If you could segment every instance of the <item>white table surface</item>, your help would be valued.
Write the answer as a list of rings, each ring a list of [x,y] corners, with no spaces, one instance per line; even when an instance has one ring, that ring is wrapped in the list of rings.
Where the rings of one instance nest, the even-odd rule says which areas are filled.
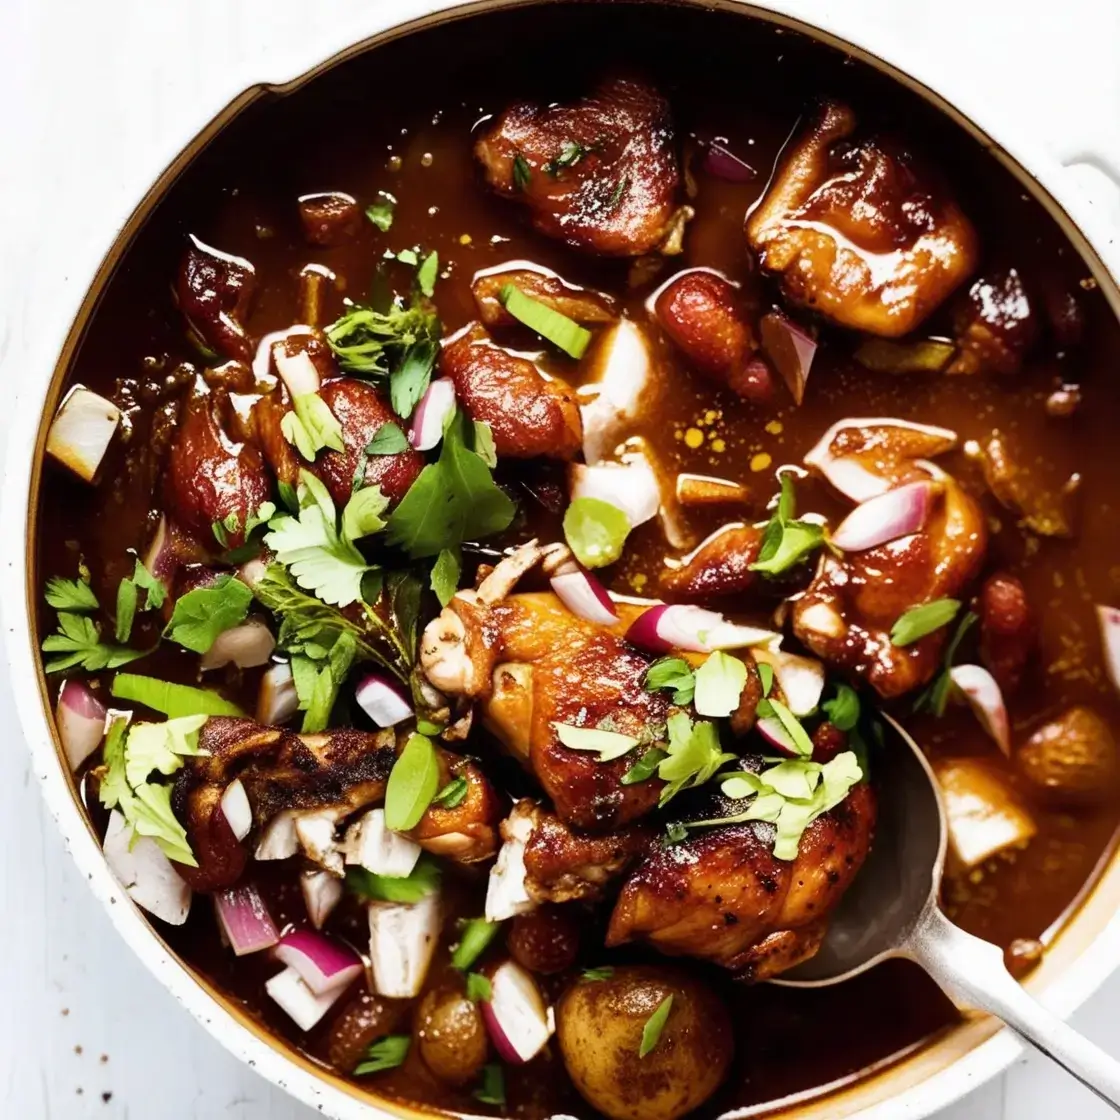
[[[261,62],[285,58],[293,42],[324,41],[369,3],[388,4],[388,0],[82,0],[0,0],[0,386],[12,386],[25,376],[29,346],[58,319],[52,300],[72,261],[68,246],[85,240],[130,201],[120,152],[159,152],[247,80],[261,76]],[[24,1120],[219,1120],[308,1120],[313,1114],[227,1055],[131,957],[67,859],[29,771],[6,680],[0,684],[0,1117]],[[1103,0],[841,0],[851,18],[878,21],[971,72],[989,97],[1011,105],[1064,152],[1092,149],[1105,127],[1120,132],[1120,2]],[[1090,1120],[1112,1113],[1040,1057],[1029,1055],[1007,1074],[942,1114],[942,1120],[1045,1120],[1064,1115]],[[1120,1054],[1120,978],[1115,978],[1074,1018],[1078,1028]],[[1092,170],[1074,169],[1089,190],[1110,190]],[[6,440],[7,410],[0,408],[0,452]]]

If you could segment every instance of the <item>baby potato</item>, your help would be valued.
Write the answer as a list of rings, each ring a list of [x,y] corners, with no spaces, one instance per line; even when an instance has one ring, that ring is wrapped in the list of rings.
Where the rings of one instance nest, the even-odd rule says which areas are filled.
[[[1092,803],[1108,797],[1116,787],[1120,772],[1116,743],[1107,725],[1089,708],[1075,705],[1036,731],[1017,753],[1016,762],[1020,772],[1034,790],[1051,802],[1073,806]]]
[[[440,988],[429,992],[420,1006],[416,1022],[416,1037],[422,1059],[435,1076],[449,1085],[460,1086],[475,1079],[486,1061],[488,1049],[486,1030],[479,1007],[461,992],[450,988]]]
[[[564,1062],[575,1086],[592,1106],[614,1120],[674,1120],[699,1106],[718,1088],[730,1064],[734,1048],[729,1017],[721,1002],[702,982],[676,969],[646,966],[616,967],[609,978],[601,980],[582,979],[566,991],[558,1007],[557,1036]],[[640,1058],[644,1027],[657,1009],[671,995],[673,1004],[654,1047]]]

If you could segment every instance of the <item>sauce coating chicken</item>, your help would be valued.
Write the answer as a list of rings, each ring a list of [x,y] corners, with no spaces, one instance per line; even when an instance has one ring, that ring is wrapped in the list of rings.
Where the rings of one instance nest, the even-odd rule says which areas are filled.
[[[952,198],[928,174],[907,150],[875,137],[853,142],[857,127],[856,115],[845,105],[830,101],[823,106],[810,126],[790,144],[762,200],[748,216],[745,235],[765,271],[779,274],[783,292],[789,300],[812,309],[839,325],[890,337],[913,331],[974,269],[978,252],[975,230]]]
[[[252,343],[243,324],[256,288],[255,270],[249,261],[222,252],[205,244],[191,234],[191,243],[181,263],[176,289],[179,305],[189,324],[204,344],[226,357],[248,362],[253,356]]]
[[[656,248],[669,232],[679,181],[674,134],[667,102],[651,87],[639,81],[617,78],[603,83],[594,93],[571,105],[518,103],[508,108],[478,136],[474,150],[494,191],[529,207],[535,228],[574,247],[605,255],[636,256]]]
[[[576,287],[567,283],[554,274],[533,268],[515,267],[526,262],[514,262],[497,272],[489,270],[476,276],[472,283],[471,288],[481,322],[488,329],[513,325],[518,322],[506,309],[499,297],[502,290],[507,284],[512,284],[528,297],[579,323],[610,323],[618,317],[617,302],[605,294]]]

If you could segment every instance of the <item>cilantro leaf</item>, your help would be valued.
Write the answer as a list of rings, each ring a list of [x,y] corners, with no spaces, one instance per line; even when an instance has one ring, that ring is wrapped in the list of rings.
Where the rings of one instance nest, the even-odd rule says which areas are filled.
[[[462,777],[453,777],[433,798],[432,805],[444,809],[452,809],[457,807],[464,801],[469,790],[468,781]],[[417,723],[418,729],[422,733],[426,733]],[[438,728],[434,733],[438,735]]]
[[[91,672],[109,668],[115,668],[141,657],[151,651],[140,651],[121,646],[102,643],[99,628],[92,620],[83,615],[60,611],[58,618],[58,632],[47,636],[42,643],[42,651],[60,655],[46,660],[44,668],[47,673],[61,672],[74,667],[80,667]]]
[[[644,1058],[655,1049],[659,1042],[673,1005],[674,998],[671,993],[661,1002],[643,1026],[638,1058]]]
[[[392,421],[387,421],[378,429],[370,443],[364,449],[366,456],[397,454],[408,450],[410,446],[406,435],[399,425]]]
[[[492,986],[488,977],[479,973],[472,972],[467,975],[466,982],[466,995],[469,1000],[476,1003],[489,1002],[492,998]]]
[[[931,684],[920,694],[914,705],[914,711],[918,712],[929,709],[937,718],[943,717],[952,689],[952,679],[950,674],[960,645],[970,629],[978,620],[978,616],[969,610],[961,617],[954,635],[947,646],[942,661],[942,668]]]
[[[385,791],[384,811],[386,828],[401,832],[410,830],[416,826],[437,793],[439,780],[439,766],[433,742],[425,736],[413,733],[393,765]]]
[[[406,419],[411,416],[417,404],[429,386],[438,351],[438,342],[430,339],[423,339],[414,343],[407,349],[399,366],[390,373],[390,402],[396,415]]]
[[[646,673],[644,684],[646,691],[673,690],[672,702],[680,707],[692,703],[695,689],[695,676],[690,664],[681,657],[662,657],[650,666]]]
[[[522,192],[526,191],[530,185],[532,172],[529,163],[519,151],[514,157],[511,168],[512,180],[515,187]]]
[[[746,663],[739,659],[721,651],[716,651],[707,657],[695,674],[695,709],[698,715],[717,718],[727,718],[738,708],[741,695],[747,679]]]
[[[619,560],[631,526],[626,514],[610,503],[594,497],[579,497],[570,504],[562,520],[566,541],[579,561],[587,568],[603,567]]]
[[[387,232],[392,225],[396,200],[391,194],[381,191],[378,195],[378,199],[366,208],[365,213],[368,220],[382,232]]]
[[[382,515],[388,507],[389,501],[382,493],[379,486],[369,486],[359,490],[351,496],[343,511],[342,520],[342,535],[345,540],[352,541],[371,535],[384,527],[385,521]]]
[[[167,598],[167,589],[163,583],[149,571],[141,560],[137,557],[132,581],[139,589],[143,589],[146,593],[145,609],[158,609],[162,607]],[[265,504],[271,507],[271,503]]]
[[[608,980],[613,977],[614,971],[613,967],[609,966],[596,967],[584,969],[581,974],[581,979],[590,982],[596,982]]]
[[[342,368],[349,372],[370,376],[383,376],[400,363],[410,347],[422,340],[438,343],[442,330],[438,317],[430,307],[415,302],[406,307],[398,301],[391,304],[386,311],[379,311],[369,306],[348,302],[346,313],[326,328],[324,333]]]
[[[300,394],[292,399],[293,410],[285,413],[281,420],[281,431],[287,441],[297,449],[302,458],[310,462],[315,460],[318,451],[327,448],[341,452],[345,451],[341,425],[327,404],[317,392]]]
[[[458,547],[441,549],[432,569],[430,585],[432,590],[436,595],[442,607],[446,606],[458,589],[461,570],[461,561]]]
[[[783,574],[804,560],[825,542],[824,528],[816,523],[795,520],[795,493],[792,473],[785,471],[780,476],[780,496],[774,513],[764,532],[757,560],[750,566],[752,570],[771,576]]]
[[[497,454],[491,427],[487,422],[475,420],[473,424],[474,440],[474,450],[490,469],[494,469],[497,465]]]
[[[138,592],[135,583],[128,579],[123,579],[118,586],[116,607],[115,636],[117,641],[123,644],[127,642],[131,634],[138,602]]]
[[[438,253],[434,251],[425,257],[418,269],[416,276],[416,282],[423,295],[429,298],[433,296],[435,284],[438,278],[439,260]]]
[[[82,613],[99,609],[99,602],[88,582],[81,579],[71,580],[55,576],[47,581],[45,595],[48,605],[59,611],[67,611],[73,613]]]
[[[241,623],[246,616],[254,594],[245,584],[229,575],[220,576],[211,586],[197,588],[188,592],[176,601],[171,620],[165,631],[165,636],[185,648],[197,653],[206,653],[221,633]]]
[[[471,968],[500,931],[502,924],[481,918],[474,918],[463,923],[460,937],[452,952],[451,959],[452,966],[460,971],[466,971]]]
[[[660,796],[659,806],[663,807],[678,793],[685,789],[701,785],[711,779],[724,763],[735,759],[735,755],[722,751],[716,726],[709,721],[692,722],[686,713],[680,712],[672,714],[667,721],[668,742],[666,758],[658,764],[658,776],[667,783]]]
[[[636,784],[650,779],[656,774],[658,766],[667,757],[667,752],[657,747],[649,747],[620,779],[620,784],[625,785]]]
[[[857,692],[847,684],[839,683],[835,686],[837,690],[835,697],[825,702],[822,707],[829,720],[839,731],[850,731],[858,724],[861,708],[859,696]]]
[[[598,762],[610,762],[627,754],[640,742],[637,737],[599,728],[576,726],[555,722],[552,725],[561,744],[569,749],[592,752],[598,752]]]
[[[134,789],[145,783],[154,770],[164,775],[171,775],[182,767],[182,757],[199,755],[198,732],[208,719],[207,715],[194,715],[166,721],[162,724],[140,723],[134,724],[128,734],[125,746],[125,764],[127,781]]]

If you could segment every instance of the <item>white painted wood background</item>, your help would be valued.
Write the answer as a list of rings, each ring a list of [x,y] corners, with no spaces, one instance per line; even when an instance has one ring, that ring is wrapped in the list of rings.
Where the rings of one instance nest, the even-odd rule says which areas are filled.
[[[27,368],[32,347],[45,331],[58,329],[58,292],[75,269],[73,246],[102,240],[107,221],[126,212],[137,162],[157,172],[182,138],[251,79],[287,76],[291,59],[313,56],[308,46],[337,43],[349,20],[383,0],[0,0],[0,392],[43,370]],[[22,1120],[310,1120],[312,1114],[229,1057],[131,957],[69,863],[30,773],[6,682],[0,679],[0,1117]],[[931,52],[943,52],[990,95],[1026,117],[1058,149],[1070,155],[1105,146],[1120,152],[1120,2],[1106,0],[836,0],[853,19],[879,21]],[[941,1120],[1045,1120],[1062,1115],[1094,1120],[1112,1113],[1042,1059],[1029,1055],[1008,1074],[944,1113]],[[1074,1020],[1083,1031],[1120,1054],[1120,977],[1107,984]],[[1073,170],[1089,189],[1106,189],[1091,170]],[[0,452],[6,439],[7,411],[0,405]],[[805,11],[818,10],[832,0],[806,0]]]

